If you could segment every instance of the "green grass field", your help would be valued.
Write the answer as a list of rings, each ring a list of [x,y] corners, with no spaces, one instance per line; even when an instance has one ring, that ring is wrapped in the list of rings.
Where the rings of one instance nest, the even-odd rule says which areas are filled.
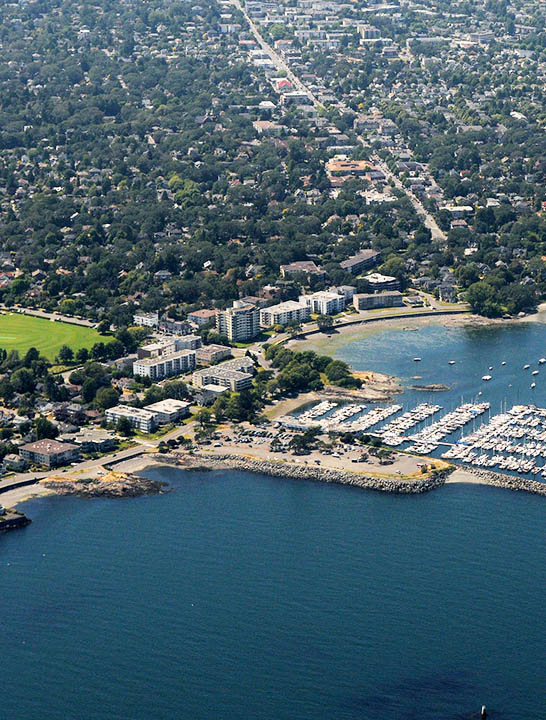
[[[37,348],[46,358],[53,361],[61,346],[67,345],[75,351],[83,347],[89,348],[96,342],[105,340],[96,330],[63,322],[53,322],[46,319],[15,313],[6,312],[5,314],[0,314],[0,347],[9,351],[16,349],[22,355],[31,347]]]

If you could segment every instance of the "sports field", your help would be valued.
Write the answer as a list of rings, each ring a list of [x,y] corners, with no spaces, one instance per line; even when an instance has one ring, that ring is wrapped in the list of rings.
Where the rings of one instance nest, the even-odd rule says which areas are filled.
[[[37,348],[42,355],[53,361],[61,346],[67,345],[75,351],[83,347],[89,348],[96,342],[105,340],[96,330],[81,326],[15,313],[6,312],[0,315],[0,347],[9,351],[15,349],[22,355],[31,347]]]

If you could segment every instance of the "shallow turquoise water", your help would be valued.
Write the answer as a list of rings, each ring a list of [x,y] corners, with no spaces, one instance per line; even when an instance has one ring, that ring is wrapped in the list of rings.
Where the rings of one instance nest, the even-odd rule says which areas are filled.
[[[400,327],[380,331],[352,341],[336,350],[335,356],[352,364],[357,370],[373,370],[400,377],[406,386],[441,383],[451,386],[448,392],[428,392],[407,390],[400,400],[411,407],[424,400],[441,404],[450,410],[465,401],[486,400],[490,402],[492,412],[499,413],[503,403],[507,405],[533,403],[546,408],[546,365],[539,366],[538,360],[546,355],[546,325],[541,323],[523,323],[515,325],[501,325],[485,327],[445,327],[441,325],[416,326],[419,330],[405,330]],[[482,380],[483,375],[491,375],[493,379],[488,382]],[[531,376],[532,370],[539,370],[539,375]],[[527,363],[531,366],[527,371],[522,369]],[[421,362],[414,362],[414,357],[421,357]],[[533,381],[537,384],[535,390],[530,387]],[[449,365],[449,360],[455,360],[455,365]]]
[[[543,610],[546,585],[545,498],[474,486],[449,486],[422,496],[398,497],[338,486],[269,478],[241,473],[189,473],[163,468],[149,473],[174,483],[174,491],[166,495],[121,501],[47,498],[24,505],[35,521],[28,528],[0,537],[0,596],[2,600],[2,718],[143,719],[251,718],[353,720],[432,720],[468,717],[486,702],[493,718],[545,720],[546,615]]]

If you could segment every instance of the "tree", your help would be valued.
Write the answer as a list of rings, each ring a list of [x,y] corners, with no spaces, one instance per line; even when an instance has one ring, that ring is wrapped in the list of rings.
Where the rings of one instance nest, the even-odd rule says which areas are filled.
[[[125,417],[121,417],[118,421],[116,428],[118,433],[126,437],[133,435],[134,431],[129,419]]]
[[[329,315],[319,315],[317,319],[317,326],[321,331],[325,331],[329,330],[333,327],[334,323],[333,318]]]
[[[113,407],[118,404],[119,397],[118,393],[114,388],[110,387],[101,387],[97,392],[95,398],[95,403],[97,407],[103,410]]]
[[[71,363],[74,357],[73,351],[70,347],[66,345],[62,345],[59,351],[58,355],[58,359],[61,364],[67,364]]]
[[[109,333],[110,329],[110,321],[108,320],[102,320],[97,326],[97,332],[102,335],[105,335]]]
[[[488,317],[495,317],[502,314],[502,308],[497,299],[497,292],[491,285],[483,281],[471,284],[467,291],[466,298],[474,313]]]
[[[59,435],[59,431],[57,427],[51,422],[45,418],[39,417],[36,422],[35,431],[37,440],[46,439],[54,439]]]
[[[33,374],[26,368],[20,368],[11,375],[11,384],[15,392],[22,394],[29,392],[33,392],[35,388],[35,382]]]
[[[82,348],[77,351],[76,356],[76,360],[80,363],[86,363],[89,358],[89,352],[87,348]]]

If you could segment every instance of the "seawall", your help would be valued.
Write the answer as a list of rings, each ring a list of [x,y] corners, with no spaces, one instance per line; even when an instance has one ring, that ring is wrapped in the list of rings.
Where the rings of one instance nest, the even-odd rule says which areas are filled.
[[[495,486],[514,491],[527,492],[543,496],[546,496],[546,484],[538,481],[509,475],[464,465],[464,470],[477,477],[484,484]]]
[[[348,485],[376,491],[403,494],[419,494],[435,489],[445,484],[445,475],[437,475],[409,481],[368,476],[362,474],[330,469],[321,468],[280,461],[259,460],[233,455],[179,454],[174,455],[155,455],[154,458],[164,464],[175,465],[184,469],[203,469],[210,470],[233,469],[272,476]]]

